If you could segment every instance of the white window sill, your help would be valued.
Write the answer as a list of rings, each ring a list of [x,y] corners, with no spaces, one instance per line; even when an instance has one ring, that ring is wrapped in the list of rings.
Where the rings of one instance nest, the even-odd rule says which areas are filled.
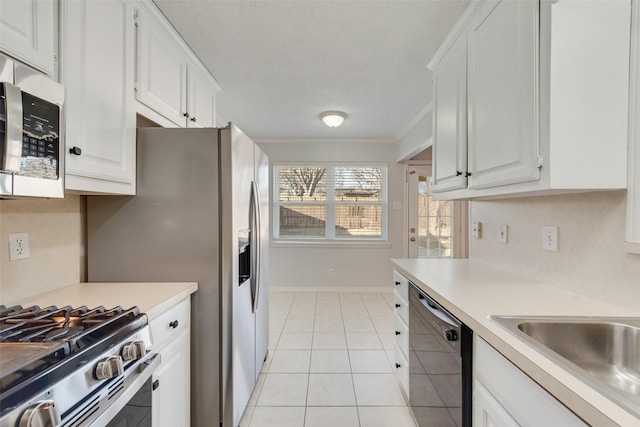
[[[357,241],[334,240],[320,240],[316,241],[308,240],[272,240],[270,246],[276,248],[338,248],[343,249],[347,248],[370,249],[386,249],[391,248],[391,244],[387,241],[365,241],[361,240]]]

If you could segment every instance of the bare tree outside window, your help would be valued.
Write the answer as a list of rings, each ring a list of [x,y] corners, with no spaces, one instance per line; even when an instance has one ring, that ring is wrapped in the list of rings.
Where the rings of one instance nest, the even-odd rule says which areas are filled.
[[[318,185],[322,182],[326,175],[326,169],[318,167],[282,167],[280,171],[280,178],[287,184],[289,189],[294,195],[302,198],[306,196],[313,197],[316,192]]]

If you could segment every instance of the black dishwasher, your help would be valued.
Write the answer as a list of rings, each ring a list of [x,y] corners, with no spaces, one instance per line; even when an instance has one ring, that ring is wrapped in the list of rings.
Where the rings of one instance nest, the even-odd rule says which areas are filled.
[[[410,405],[419,427],[445,426],[458,427],[470,427],[472,423],[472,363],[473,331],[415,285],[410,282],[409,291],[409,340],[410,344],[409,381],[409,395]]]

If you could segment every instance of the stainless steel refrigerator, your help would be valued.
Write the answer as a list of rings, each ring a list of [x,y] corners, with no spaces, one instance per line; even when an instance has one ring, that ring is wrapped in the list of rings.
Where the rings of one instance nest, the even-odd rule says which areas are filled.
[[[268,285],[267,281],[268,215],[268,159],[256,144],[232,123],[225,128],[193,129],[139,128],[137,135],[137,196],[87,196],[88,275],[89,281],[197,281],[200,289],[192,296],[191,377],[191,422],[194,427],[237,426],[249,399],[267,353],[268,337]]]

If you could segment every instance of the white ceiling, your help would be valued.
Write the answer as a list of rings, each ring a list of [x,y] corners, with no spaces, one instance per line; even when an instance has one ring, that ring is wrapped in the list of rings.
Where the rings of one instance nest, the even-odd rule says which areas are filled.
[[[426,69],[426,65],[469,0],[399,0],[389,1],[367,0],[297,0],[292,1],[260,0],[256,1],[182,0],[153,0],[160,8],[222,86],[217,102],[218,112],[223,118],[234,122],[253,138],[261,140],[302,139],[328,139],[397,140],[431,101],[431,75]],[[326,127],[319,119],[321,111],[338,109],[347,113],[347,119],[341,127],[332,129]]]

